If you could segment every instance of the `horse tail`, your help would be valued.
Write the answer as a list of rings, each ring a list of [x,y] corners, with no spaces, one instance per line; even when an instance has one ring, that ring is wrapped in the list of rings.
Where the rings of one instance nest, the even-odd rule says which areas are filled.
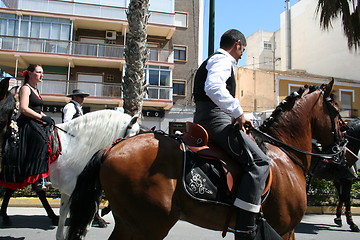
[[[103,156],[105,149],[97,151],[87,164],[84,169],[77,178],[77,182],[74,190],[70,198],[70,224],[67,235],[67,240],[83,239],[81,238],[87,234],[88,227],[92,221],[95,214],[98,209],[102,191],[100,182],[99,177],[100,168]]]

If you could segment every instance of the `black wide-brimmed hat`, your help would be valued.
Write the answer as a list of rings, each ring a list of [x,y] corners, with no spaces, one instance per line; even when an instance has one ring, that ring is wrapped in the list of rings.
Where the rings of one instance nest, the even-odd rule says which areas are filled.
[[[83,97],[87,97],[90,95],[82,90],[78,89],[74,89],[71,94],[67,95],[67,97],[78,96]]]

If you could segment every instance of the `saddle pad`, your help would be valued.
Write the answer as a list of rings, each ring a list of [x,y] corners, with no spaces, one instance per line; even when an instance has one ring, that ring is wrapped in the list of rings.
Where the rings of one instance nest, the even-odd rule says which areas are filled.
[[[227,184],[224,170],[219,160],[213,159],[202,158],[193,152],[187,149],[186,156],[184,162],[184,170],[183,179],[186,191],[192,197],[199,200],[220,203],[227,205],[231,205],[234,201],[234,198],[230,196]]]

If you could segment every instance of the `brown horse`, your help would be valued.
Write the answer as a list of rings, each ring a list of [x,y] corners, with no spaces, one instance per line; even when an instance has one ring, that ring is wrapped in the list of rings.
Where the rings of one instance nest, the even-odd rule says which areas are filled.
[[[68,239],[82,239],[95,210],[96,205],[93,201],[103,188],[110,203],[115,220],[115,227],[109,239],[135,240],[159,240],[165,238],[169,231],[179,219],[183,220],[202,227],[214,230],[223,230],[229,211],[236,211],[232,207],[194,199],[187,194],[182,183],[182,175],[184,154],[178,141],[164,134],[156,133],[145,133],[130,138],[119,143],[104,154],[100,150],[92,159],[79,177],[77,184],[72,196],[70,228],[68,234]],[[271,160],[271,166],[273,178],[270,192],[266,200],[263,204],[263,212],[270,225],[285,239],[295,239],[294,230],[304,215],[307,207],[305,174],[310,165],[311,158],[308,154],[312,149],[312,138],[316,139],[324,146],[330,146],[339,140],[340,133],[338,124],[339,114],[335,104],[329,96],[333,86],[333,82],[319,87],[305,87],[287,97],[277,108],[266,122],[260,128],[261,132],[268,135],[258,134],[262,139],[265,151]],[[233,214],[229,226],[234,229],[235,221],[235,214]]]

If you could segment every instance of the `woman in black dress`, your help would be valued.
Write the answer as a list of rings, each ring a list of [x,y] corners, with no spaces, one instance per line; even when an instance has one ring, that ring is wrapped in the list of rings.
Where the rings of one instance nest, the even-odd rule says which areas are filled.
[[[19,142],[17,154],[17,157],[9,157],[7,167],[6,165],[7,170],[4,174],[1,185],[7,188],[14,189],[19,189],[42,180],[50,175],[49,174],[48,149],[50,124],[54,123],[51,117],[47,116],[42,112],[43,102],[39,91],[37,88],[37,84],[43,81],[43,68],[39,65],[32,64],[22,73],[25,78],[24,83],[20,90],[20,115],[17,121],[19,129]]]
[[[10,219],[6,212],[10,198],[16,189],[20,189],[31,184],[33,189],[35,190],[53,225],[58,225],[58,218],[53,211],[46,198],[44,179],[49,176],[49,164],[48,149],[50,130],[50,125],[54,122],[51,117],[45,115],[42,111],[43,101],[37,88],[37,84],[43,81],[43,68],[39,65],[31,65],[22,73],[25,78],[24,83],[20,90],[20,115],[17,120],[17,124],[19,128],[19,141],[17,144],[11,143],[17,147],[10,148],[11,150],[5,152],[3,170],[0,176],[0,185],[4,185],[5,193],[1,207],[0,214],[2,216],[4,225],[11,225]]]

